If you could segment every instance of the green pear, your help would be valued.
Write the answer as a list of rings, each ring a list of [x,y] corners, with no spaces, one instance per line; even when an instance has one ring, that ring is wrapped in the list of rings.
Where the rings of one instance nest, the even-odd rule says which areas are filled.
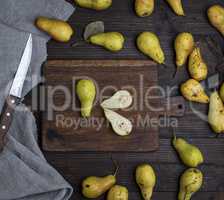
[[[91,114],[91,112],[93,105],[96,94],[96,88],[94,82],[91,80],[83,80],[85,79],[81,80],[77,83],[76,90],[78,96],[81,103],[81,113],[83,117],[89,117]]]
[[[105,33],[99,33],[95,35],[90,36],[89,40],[90,42],[90,43],[101,46],[105,48],[110,51],[115,52],[122,50],[124,45],[124,41],[125,41],[124,37],[121,33],[117,32],[109,32]]]
[[[137,39],[137,45],[139,50],[146,55],[150,57],[155,61],[160,64],[163,64],[165,60],[164,52],[163,51],[161,47],[160,42],[156,34],[155,34],[151,32],[144,32],[140,34]]]
[[[184,16],[185,14],[184,15],[184,10],[182,4],[182,0],[167,0],[168,3],[175,13],[180,16]]]
[[[189,61],[188,68],[190,74],[192,78],[198,81],[200,81],[206,79],[208,72],[208,68],[202,57],[201,52],[199,47],[196,47],[192,52],[189,57]]]
[[[92,9],[99,11],[104,10],[108,8],[112,5],[112,0],[74,0],[76,4],[77,4],[81,7]]]
[[[67,22],[57,19],[53,19],[45,17],[38,17],[36,20],[36,25],[39,29],[48,33],[51,37],[57,41],[61,42],[65,42],[69,41],[71,37],[74,33],[73,29],[72,28]]]
[[[182,94],[187,100],[202,103],[207,103],[209,102],[209,98],[205,92],[204,89],[200,83],[200,82],[197,81],[193,79],[190,79],[183,83],[182,82],[180,89]]]
[[[109,191],[107,196],[107,200],[128,200],[128,191],[126,187],[118,185],[116,185],[112,187]]]
[[[155,4],[154,0],[135,0],[135,8],[136,14],[140,17],[145,17],[151,15],[154,9],[154,4]]]
[[[224,83],[221,84],[223,85],[221,85],[219,93],[222,100],[224,103]]]
[[[195,168],[191,168],[187,170],[186,170],[181,177],[180,182],[180,188],[178,196],[178,200],[190,200],[193,194],[197,192],[201,187],[203,182],[203,175],[201,171]]]
[[[193,35],[190,33],[184,32],[179,34],[178,34],[175,40],[174,47],[175,47],[176,57],[176,64],[177,68],[179,68],[185,64],[189,55],[190,55],[193,50],[195,44],[194,41]]]
[[[188,142],[181,138],[178,138],[174,137],[173,141],[173,145],[178,153],[182,161],[186,166],[191,167],[196,167],[201,164],[202,164],[204,160],[201,151],[197,147],[193,145],[188,143]]]
[[[211,24],[224,36],[224,7],[220,5],[216,4],[212,6],[208,9],[207,13],[208,17],[208,18]]]
[[[90,176],[83,180],[82,185],[82,193],[84,197],[89,198],[97,198],[103,194],[111,188],[116,182],[116,177],[113,175],[107,175],[109,176],[102,177]]]
[[[138,166],[136,170],[136,181],[141,190],[142,196],[144,200],[150,200],[152,196],[153,190],[156,183],[156,176],[154,171],[152,167],[148,164],[142,164]]]
[[[209,111],[208,116],[208,121],[210,125],[215,133],[224,133],[224,106],[222,101],[217,91],[216,91],[212,93],[210,97]]]

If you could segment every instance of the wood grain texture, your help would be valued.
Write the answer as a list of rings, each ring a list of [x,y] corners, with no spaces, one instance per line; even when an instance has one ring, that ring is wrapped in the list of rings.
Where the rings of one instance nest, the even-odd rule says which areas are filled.
[[[106,152],[108,151],[141,152],[154,151],[159,147],[158,136],[158,126],[155,122],[159,121],[159,116],[183,116],[184,112],[184,102],[182,97],[173,97],[172,99],[161,97],[157,88],[158,82],[157,68],[156,64],[150,61],[126,60],[86,60],[55,61],[53,60],[46,63],[44,70],[44,75],[46,79],[45,87],[46,89],[44,93],[47,99],[47,105],[51,106],[52,101],[54,105],[65,105],[65,95],[61,90],[55,91],[53,96],[52,91],[59,86],[62,86],[69,90],[72,97],[71,103],[63,110],[52,110],[52,120],[49,114],[49,108],[43,113],[42,122],[42,139],[43,149],[49,151],[92,151],[97,152],[102,151]],[[130,92],[133,98],[133,102],[130,108],[116,111],[132,121],[133,126],[133,130],[131,134],[125,137],[120,137],[115,134],[105,117],[103,110],[100,105],[103,100],[113,95],[113,93],[121,89],[125,89]],[[78,80],[83,78],[92,79],[95,83],[97,92],[91,117],[87,119],[80,117],[80,103],[75,91],[75,86]]]
[[[171,10],[164,0],[156,0],[155,11],[152,16],[143,19],[135,16],[133,4],[134,0],[113,0],[113,6],[108,10],[99,12],[78,8],[68,21],[76,31],[76,35],[70,43],[63,44],[52,41],[48,42],[48,59],[144,59],[148,59],[136,49],[135,42],[136,36],[142,31],[154,31],[159,35],[161,43],[166,55],[166,65],[169,67],[158,66],[159,83],[163,88],[177,86],[182,82],[188,79],[188,74],[185,66],[177,78],[173,80],[172,76],[175,70],[174,58],[173,41],[177,33],[184,31],[188,31],[193,33],[197,41],[200,41],[204,48],[204,58],[208,64],[209,68],[209,75],[215,71],[215,67],[220,65],[223,57],[222,52],[224,48],[224,42],[223,38],[208,22],[206,11],[209,6],[217,3],[224,5],[223,0],[183,0],[183,4],[186,12],[186,17],[177,17]],[[178,178],[184,169],[170,144],[172,134],[169,128],[165,127],[160,127],[160,150],[152,153],[137,153],[124,154],[117,153],[113,155],[119,162],[123,169],[119,173],[119,183],[127,184],[129,188],[131,200],[140,200],[138,188],[133,182],[133,171],[137,164],[144,162],[152,163],[157,168],[157,176],[159,180],[157,184],[153,199],[160,200],[172,200],[176,199],[178,184]],[[198,116],[193,113],[186,101],[186,111],[185,118],[178,118],[178,127],[176,131],[178,135],[184,137],[201,148],[206,158],[205,164],[203,166],[203,171],[206,175],[203,190],[194,196],[192,200],[223,200],[224,185],[223,181],[224,171],[223,173],[224,165],[223,161],[224,149],[223,136],[216,138],[206,121],[201,120]],[[80,193],[80,182],[83,177],[90,175],[105,175],[113,170],[110,158],[110,153],[55,153],[45,152],[46,159],[74,186],[76,191],[70,200],[84,199]],[[113,54],[100,47],[93,46],[88,44],[82,45],[75,48],[70,48],[72,43],[80,39],[84,28],[87,24],[96,20],[104,20],[107,31],[121,31],[126,37],[125,49],[118,53]],[[207,106],[194,104],[203,113],[207,113]],[[216,42],[215,47],[210,46],[207,41],[208,37]],[[179,95],[178,87],[172,93],[173,96]],[[213,50],[221,48],[221,56]]]

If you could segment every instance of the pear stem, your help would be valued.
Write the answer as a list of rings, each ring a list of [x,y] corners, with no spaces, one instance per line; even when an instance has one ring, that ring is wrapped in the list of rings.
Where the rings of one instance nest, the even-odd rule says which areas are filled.
[[[167,63],[162,63],[161,65],[166,68],[170,67],[167,65],[165,64]]]
[[[117,161],[114,160],[111,154],[111,159],[113,163],[113,164],[115,167],[115,171],[113,175],[113,176],[117,177],[116,176],[119,170],[119,166],[117,162]]]
[[[175,142],[177,138],[176,133],[174,129],[172,129],[172,131],[174,140]]]
[[[79,40],[81,41],[77,41],[71,44],[71,47],[75,47],[79,46],[86,43],[85,42],[84,40]]]
[[[177,67],[173,75],[174,80],[175,79],[179,71],[179,69]]]

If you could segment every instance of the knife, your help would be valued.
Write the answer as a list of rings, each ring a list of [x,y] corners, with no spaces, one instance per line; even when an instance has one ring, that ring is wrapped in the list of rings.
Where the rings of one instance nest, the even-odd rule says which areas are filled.
[[[5,104],[4,104],[0,119],[0,152],[2,151],[6,142],[6,137],[5,137],[10,127],[11,123],[13,119],[13,114],[16,107],[20,102],[21,101],[22,93],[23,86],[25,81],[29,66],[31,61],[32,51],[32,35],[30,34],[28,39],[19,64],[18,68],[11,86],[9,94],[6,99]]]

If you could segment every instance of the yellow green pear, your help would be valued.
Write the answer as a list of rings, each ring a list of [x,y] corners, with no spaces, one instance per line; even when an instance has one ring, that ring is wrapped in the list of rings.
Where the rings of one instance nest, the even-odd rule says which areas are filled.
[[[211,127],[215,133],[224,133],[224,106],[222,101],[217,91],[214,91],[210,96],[209,112],[208,115],[208,121]]]
[[[224,36],[224,7],[220,5],[214,5],[210,7],[207,12],[210,23]]]
[[[155,61],[160,64],[163,64],[165,60],[164,52],[163,51],[161,47],[160,42],[156,34],[155,34],[151,32],[144,32],[140,34],[137,39],[137,46],[140,51],[151,58]]]
[[[219,93],[222,100],[224,103],[224,83],[221,84],[223,85],[221,85]]]
[[[198,81],[200,81],[206,79],[208,73],[208,69],[207,66],[202,57],[201,52],[199,47],[196,47],[192,52],[189,57],[189,61],[188,68],[190,74],[192,78]]]
[[[125,41],[124,37],[121,33],[117,32],[108,32],[106,33],[100,33],[92,36],[91,35],[89,39],[90,43],[101,46],[105,48],[110,51],[115,52],[122,50],[124,45],[124,41]]]
[[[135,0],[135,8],[136,14],[140,17],[145,17],[151,15],[154,9],[154,0]]]
[[[182,94],[187,100],[202,103],[207,103],[209,102],[209,98],[205,92],[203,88],[199,82],[193,79],[189,79],[189,80],[185,82],[182,84],[180,89]]]
[[[107,196],[107,200],[128,200],[128,189],[126,187],[118,185],[114,185],[109,191]]]
[[[180,16],[184,16],[185,15],[184,10],[182,4],[182,0],[166,0],[175,13]]]
[[[195,168],[189,168],[191,169],[187,169],[183,174],[180,179],[180,187],[178,196],[178,200],[190,200],[193,194],[197,192],[201,187],[203,183],[203,175],[201,171]]]
[[[151,200],[154,187],[156,183],[156,176],[154,171],[152,167],[148,164],[142,164],[138,166],[136,170],[136,181],[141,191],[143,199],[146,200]]]
[[[74,32],[72,28],[67,22],[57,19],[53,19],[41,16],[36,19],[36,25],[40,30],[44,31],[50,35],[54,40],[61,42],[68,42],[73,34],[74,34]]]
[[[81,113],[83,117],[89,117],[91,114],[91,112],[95,98],[96,94],[96,88],[94,82],[91,80],[85,79],[78,81],[76,88],[76,92],[79,98],[81,105]]]
[[[177,68],[178,68],[182,66],[186,63],[188,57],[193,50],[194,46],[194,39],[191,33],[184,32],[179,34],[178,34],[175,40],[175,44],[174,44],[176,55],[176,64]]]
[[[116,182],[116,177],[113,175],[107,175],[109,176],[102,177],[90,176],[83,180],[82,185],[82,193],[84,197],[89,198],[97,198],[103,194],[111,188]]]
[[[188,142],[181,138],[178,138],[174,137],[173,141],[173,145],[176,150],[178,153],[182,161],[186,166],[191,167],[196,167],[204,162],[204,159],[202,154],[199,148],[193,145],[188,143]]]
[[[76,4],[80,6],[81,7],[97,10],[97,11],[104,10],[108,8],[112,5],[112,0],[74,0]]]

